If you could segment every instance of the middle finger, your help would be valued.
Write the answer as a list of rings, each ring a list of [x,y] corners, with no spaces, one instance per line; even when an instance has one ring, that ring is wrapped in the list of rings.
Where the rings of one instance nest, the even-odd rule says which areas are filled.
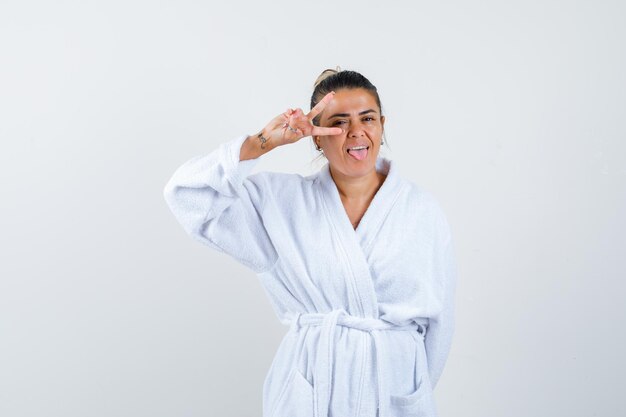
[[[306,116],[310,120],[314,119],[334,97],[335,93],[334,91],[331,91],[322,98],[311,110]]]

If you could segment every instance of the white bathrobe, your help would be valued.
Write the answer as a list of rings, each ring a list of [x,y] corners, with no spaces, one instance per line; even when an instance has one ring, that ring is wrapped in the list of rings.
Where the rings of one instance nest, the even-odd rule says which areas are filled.
[[[176,170],[164,189],[164,197],[177,220],[191,237],[208,246],[231,256],[256,273],[279,320],[289,327],[276,353],[263,385],[263,417],[437,417],[433,390],[443,370],[450,349],[454,326],[454,297],[456,282],[456,267],[450,230],[445,216],[433,195],[402,177],[395,162],[379,155],[375,169],[388,175],[355,230],[351,224],[329,171],[329,163],[310,176],[266,171],[251,174],[251,170],[263,157],[239,162],[241,145],[248,135],[242,135],[223,143],[210,153],[193,157]]]

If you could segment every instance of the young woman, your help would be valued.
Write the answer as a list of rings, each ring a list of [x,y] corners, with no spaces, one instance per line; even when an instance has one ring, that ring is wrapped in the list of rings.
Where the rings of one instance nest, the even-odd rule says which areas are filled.
[[[263,388],[263,417],[392,417],[437,416],[433,390],[443,370],[450,349],[454,327],[454,300],[456,273],[453,244],[447,220],[434,196],[401,176],[396,163],[379,155],[385,122],[377,89],[362,75],[353,71],[325,70],[315,83],[309,113],[292,108],[274,118],[256,134],[237,136],[206,155],[196,156],[179,167],[165,187],[164,195],[170,209],[188,234],[202,243],[231,256],[256,272],[280,321],[290,326],[269,369]],[[265,153],[309,136],[328,162],[317,173],[308,176],[275,172],[249,173]]]

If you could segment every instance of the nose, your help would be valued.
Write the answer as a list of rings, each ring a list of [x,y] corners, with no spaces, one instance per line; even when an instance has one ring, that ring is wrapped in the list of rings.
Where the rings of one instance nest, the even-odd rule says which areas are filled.
[[[348,135],[350,137],[361,137],[363,134],[363,130],[360,124],[352,124],[349,130]]]

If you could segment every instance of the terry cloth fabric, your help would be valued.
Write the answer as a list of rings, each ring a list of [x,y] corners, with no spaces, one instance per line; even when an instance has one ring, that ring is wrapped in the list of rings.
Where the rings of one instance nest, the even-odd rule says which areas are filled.
[[[402,177],[394,161],[378,156],[375,169],[387,175],[355,230],[348,217],[327,164],[310,176],[266,171],[251,174],[251,170],[263,157],[240,161],[240,149],[248,135],[241,135],[225,142],[209,153],[192,158],[177,168],[164,189],[165,200],[179,223],[192,238],[235,259],[256,273],[279,320],[289,327],[274,357],[263,386],[263,417],[319,417],[342,416],[381,417],[437,417],[433,391],[442,373],[450,350],[454,328],[454,303],[457,272],[450,229],[442,209],[432,194]]]

